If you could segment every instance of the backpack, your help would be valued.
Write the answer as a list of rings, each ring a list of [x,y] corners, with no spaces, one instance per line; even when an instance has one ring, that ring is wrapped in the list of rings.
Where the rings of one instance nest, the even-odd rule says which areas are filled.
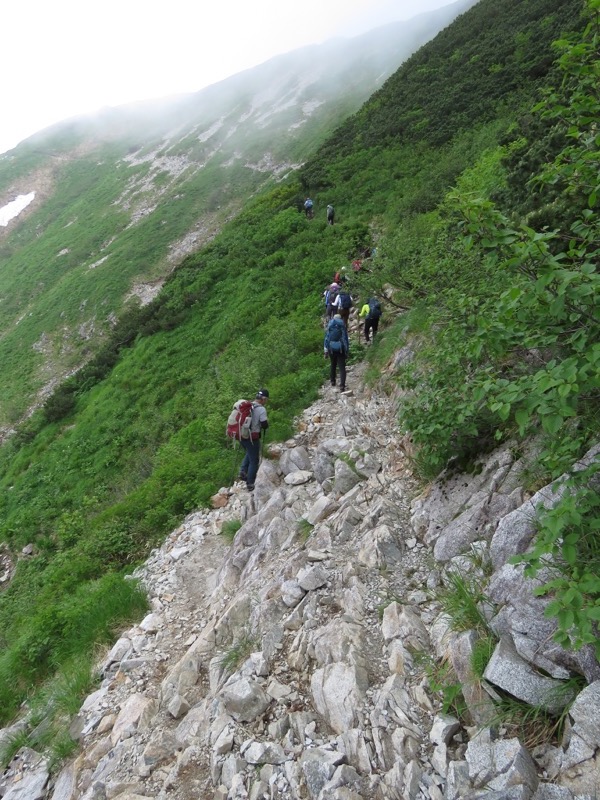
[[[311,199],[307,198],[304,204],[305,209],[312,209],[313,205],[313,203]]]
[[[339,295],[340,301],[338,306],[342,309],[350,309],[352,306],[352,301],[351,297],[348,293],[344,292],[340,292]]]
[[[326,302],[328,306],[332,306],[336,299],[338,295],[339,291],[339,287],[335,286],[334,288],[332,284],[327,291],[326,298]]]
[[[382,310],[380,302],[376,298],[372,298],[368,301],[369,309],[369,314],[368,316],[372,319],[376,319],[380,318],[382,314]]]
[[[343,337],[345,328],[342,321],[336,320],[330,324],[328,331],[328,349],[334,352],[342,352],[344,348]]]
[[[243,439],[251,439],[250,427],[252,420],[252,416],[253,402],[244,399],[240,399],[235,403],[227,421],[226,433],[227,437],[240,441]]]

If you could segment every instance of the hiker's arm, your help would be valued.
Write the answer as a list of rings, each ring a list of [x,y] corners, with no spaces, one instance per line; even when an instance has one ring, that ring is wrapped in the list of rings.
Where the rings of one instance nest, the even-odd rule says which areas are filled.
[[[265,409],[261,405],[259,413],[259,422],[261,430],[262,431],[266,430],[269,425]]]

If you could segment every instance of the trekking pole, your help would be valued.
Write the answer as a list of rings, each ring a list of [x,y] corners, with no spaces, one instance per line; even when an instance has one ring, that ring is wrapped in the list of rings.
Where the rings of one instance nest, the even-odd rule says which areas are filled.
[[[237,443],[234,439],[232,442],[232,450],[233,456],[232,463],[233,467],[230,481],[230,485],[234,484],[237,471],[237,452],[236,454],[237,447]]]
[[[259,464],[264,458],[264,447],[266,436],[266,430],[262,429],[264,430],[261,433],[261,448],[260,453]]]

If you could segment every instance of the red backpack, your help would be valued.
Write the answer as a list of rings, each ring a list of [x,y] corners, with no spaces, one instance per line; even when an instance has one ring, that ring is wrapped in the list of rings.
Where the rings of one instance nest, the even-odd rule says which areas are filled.
[[[251,435],[250,428],[252,420],[252,414],[253,402],[245,399],[240,399],[235,403],[227,421],[226,433],[227,437],[240,441],[243,439],[250,439]]]

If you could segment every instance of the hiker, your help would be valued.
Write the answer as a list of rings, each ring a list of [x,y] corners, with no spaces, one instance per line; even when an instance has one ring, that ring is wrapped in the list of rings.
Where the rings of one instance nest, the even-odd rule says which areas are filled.
[[[336,310],[335,305],[341,285],[334,281],[325,291],[324,293],[326,309],[326,318],[328,323],[332,319]]]
[[[304,208],[307,219],[312,219],[313,215],[313,203],[312,198],[306,197],[304,204]]]
[[[245,451],[245,455],[239,473],[239,479],[245,481],[248,491],[253,491],[259,465],[260,453],[260,439],[262,432],[268,428],[267,412],[264,407],[269,395],[268,390],[263,388],[258,391],[252,404],[250,431],[250,437],[246,439],[242,438],[240,442]]]
[[[362,307],[358,317],[365,317],[364,332],[365,341],[370,343],[370,333],[372,330],[373,340],[377,332],[380,318],[382,315],[382,309],[379,300],[375,297],[371,297]]]
[[[345,289],[341,288],[340,289],[334,304],[335,311],[340,315],[346,328],[348,327],[349,316],[353,301],[351,296]]]
[[[336,376],[337,368],[339,365],[340,392],[346,391],[346,358],[349,352],[349,341],[347,331],[340,315],[337,313],[329,323],[326,330],[324,341],[324,357],[330,359],[330,381],[332,386],[336,386]]]
[[[326,212],[327,220],[327,224],[332,225],[334,224],[334,220],[335,212],[333,205],[329,204],[327,206]]]

